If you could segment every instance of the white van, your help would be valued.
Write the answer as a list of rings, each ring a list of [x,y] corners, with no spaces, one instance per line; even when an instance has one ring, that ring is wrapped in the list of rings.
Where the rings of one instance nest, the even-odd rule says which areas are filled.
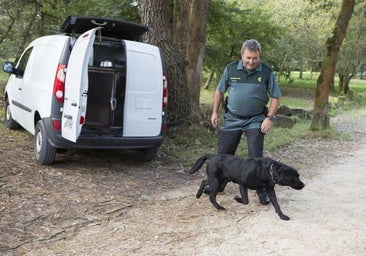
[[[10,129],[22,127],[34,135],[34,149],[37,163],[46,165],[54,163],[56,152],[61,149],[136,149],[141,160],[150,160],[156,156],[158,148],[162,144],[166,130],[167,84],[163,71],[161,52],[158,47],[139,42],[143,34],[149,31],[149,27],[125,21],[95,17],[69,16],[62,25],[60,30],[61,34],[41,37],[29,44],[15,65],[11,62],[3,62],[3,71],[11,74],[5,87],[5,126]]]

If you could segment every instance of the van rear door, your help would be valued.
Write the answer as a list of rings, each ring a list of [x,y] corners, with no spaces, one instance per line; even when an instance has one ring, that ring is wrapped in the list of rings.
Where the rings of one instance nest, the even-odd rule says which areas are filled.
[[[123,136],[137,136],[141,137],[148,136],[156,136],[160,134],[162,121],[162,107],[163,85],[163,71],[160,51],[158,47],[133,41],[123,40],[126,51],[126,89],[123,122]]]
[[[85,122],[85,118],[87,102],[88,82],[88,65],[89,57],[91,53],[95,37],[95,33],[99,28],[94,28],[86,32],[79,36],[74,45],[68,63],[65,84],[65,89],[64,106],[62,118],[62,127],[61,132],[63,137],[68,140],[75,142],[80,135],[82,126]]]

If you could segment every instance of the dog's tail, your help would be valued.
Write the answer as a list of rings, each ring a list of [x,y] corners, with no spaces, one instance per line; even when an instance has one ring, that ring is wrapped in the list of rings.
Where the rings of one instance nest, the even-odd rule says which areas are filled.
[[[194,165],[191,169],[189,173],[192,174],[198,171],[206,160],[209,159],[210,159],[214,156],[216,155],[213,154],[206,154],[204,155],[198,159]]]

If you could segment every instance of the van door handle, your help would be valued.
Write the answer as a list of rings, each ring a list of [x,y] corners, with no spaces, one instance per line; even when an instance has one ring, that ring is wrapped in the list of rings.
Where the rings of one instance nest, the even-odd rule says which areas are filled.
[[[77,107],[77,103],[71,103],[71,106]]]
[[[116,109],[117,101],[115,97],[112,97],[110,100],[111,105],[111,109],[114,110]]]
[[[72,116],[70,115],[65,115],[63,116],[67,119],[72,119]]]

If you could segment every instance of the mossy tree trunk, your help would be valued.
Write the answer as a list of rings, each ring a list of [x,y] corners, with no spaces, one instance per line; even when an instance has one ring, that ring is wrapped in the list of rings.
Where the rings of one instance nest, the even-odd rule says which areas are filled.
[[[170,125],[181,124],[190,113],[190,107],[188,97],[187,79],[186,70],[186,64],[185,57],[173,41],[172,10],[171,0],[156,0],[152,1],[148,0],[141,0],[141,14],[143,23],[151,27],[155,31],[147,37],[146,42],[156,45],[162,50],[163,59],[168,83],[168,120]]]
[[[347,28],[353,12],[355,0],[343,0],[342,3],[341,9],[331,36],[327,39],[326,43],[327,49],[327,54],[323,62],[320,74],[317,80],[315,95],[313,118],[310,129],[314,131],[327,129],[330,127],[329,112],[329,94],[332,82],[334,78],[338,54],[343,41],[346,35]]]

